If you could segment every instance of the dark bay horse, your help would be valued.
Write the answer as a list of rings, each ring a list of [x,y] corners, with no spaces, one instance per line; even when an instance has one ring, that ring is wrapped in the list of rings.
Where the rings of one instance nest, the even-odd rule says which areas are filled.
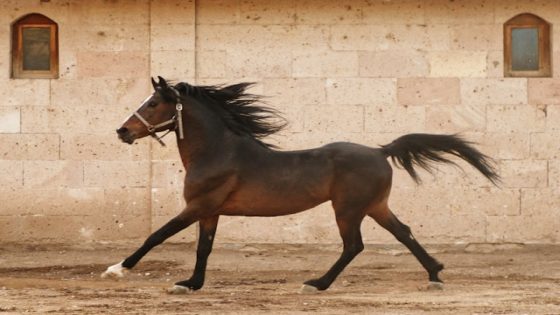
[[[389,208],[388,202],[392,181],[392,169],[386,158],[401,166],[418,182],[415,165],[431,171],[430,162],[454,163],[442,155],[446,153],[462,158],[494,183],[500,181],[491,160],[457,135],[410,134],[403,136],[380,148],[374,148],[347,142],[332,143],[319,148],[299,151],[279,151],[262,141],[264,137],[282,129],[284,124],[279,121],[277,111],[259,104],[259,97],[246,93],[249,83],[226,86],[193,86],[183,82],[171,86],[160,76],[158,81],[152,80],[154,91],[117,131],[119,138],[130,145],[138,138],[152,136],[161,142],[155,132],[175,130],[179,152],[186,171],[184,194],[187,204],[185,209],[149,237],[139,249],[123,261],[108,268],[103,276],[122,277],[124,271],[133,268],[144,255],[171,236],[197,222],[200,227],[194,272],[190,278],[176,283],[169,293],[181,293],[199,289],[204,285],[206,267],[220,215],[241,216],[277,216],[298,213],[330,200],[334,209],[336,221],[343,243],[342,255],[323,276],[305,282],[304,291],[326,290],[352,259],[364,249],[360,229],[361,221],[368,215],[391,233],[411,251],[425,269],[432,284],[442,284],[438,274],[444,266],[427,253],[413,236],[409,227],[401,222]]]

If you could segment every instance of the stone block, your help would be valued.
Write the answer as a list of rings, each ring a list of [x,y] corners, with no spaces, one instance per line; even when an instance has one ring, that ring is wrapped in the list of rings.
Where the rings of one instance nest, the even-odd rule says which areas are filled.
[[[464,214],[458,213],[454,213],[453,209],[464,205],[447,204],[444,199],[440,199],[442,192],[449,191],[449,188],[431,189],[423,187],[411,189],[403,189],[395,187],[389,202],[392,210],[401,221],[410,226],[415,237],[420,240],[422,244],[437,243],[451,243],[480,242],[485,239],[485,216],[475,213]]]
[[[195,24],[195,0],[169,0],[159,1],[153,2],[148,12],[150,12],[150,22],[153,24]]]
[[[43,216],[50,215],[62,216],[66,215],[71,216],[87,216],[97,212],[104,207],[104,196],[103,189],[93,188],[63,188],[45,187],[29,188],[13,187],[11,188],[0,188],[0,195],[5,196],[10,196],[10,198],[3,201],[2,215],[16,215],[20,216],[25,215]]]
[[[314,51],[297,51],[293,53],[293,60],[292,71],[294,77],[354,77],[358,75],[359,68],[358,61],[358,56],[357,52]]]
[[[299,1],[294,2],[295,10],[295,18],[297,24],[305,24],[309,25],[326,24],[353,23],[355,24],[362,23],[364,5],[361,3],[350,3],[326,1],[308,0]]]
[[[150,153],[149,142],[140,140],[131,145],[125,144],[118,139],[116,133],[108,135],[88,134],[70,134],[61,134],[60,149],[60,158],[64,160],[146,160],[150,159]]]
[[[309,110],[306,108],[310,105],[304,105],[297,104],[293,105],[285,105],[281,107],[274,107],[280,111],[280,115],[286,120],[287,125],[285,129],[279,133],[273,136],[284,136],[287,134],[294,132],[303,132],[305,128],[304,126],[306,117],[306,113],[310,113],[313,109]],[[319,106],[310,106],[318,110],[317,107]]]
[[[420,106],[403,106],[394,104],[392,105],[380,105],[366,106],[365,125],[365,132],[377,132],[381,133],[388,132],[400,132],[404,133],[409,132],[422,132],[425,128],[425,108]]]
[[[156,143],[151,143],[151,160],[169,160],[176,161],[180,160],[180,156],[177,145],[176,140],[172,138],[164,139],[166,146],[164,147]],[[143,139],[142,142],[152,142],[152,139]]]
[[[535,132],[544,131],[546,120],[545,114],[543,110],[531,105],[487,105],[487,131],[500,133],[515,132]]]
[[[438,208],[453,216],[466,216],[464,217],[475,216],[484,217],[487,215],[519,215],[521,211],[521,194],[519,189],[508,189],[493,187],[478,187],[480,188],[454,186],[459,189],[450,189],[451,185],[446,186],[439,186],[427,188],[437,198],[433,198],[429,201],[428,208]]]
[[[185,209],[186,205],[183,193],[183,187],[177,187],[169,186],[164,188],[155,187],[151,189],[151,210],[153,216],[169,217],[170,218],[178,214]]]
[[[24,161],[24,183],[25,187],[36,188],[54,188],[58,187],[77,188],[83,186],[83,179],[84,173],[82,161],[54,160],[56,161]]]
[[[328,40],[330,32],[329,27],[324,25],[197,25],[197,38],[204,39],[197,42],[197,50],[226,50],[230,53],[235,53],[239,55],[250,55],[254,57],[262,53],[270,54],[274,51],[287,51],[310,50],[324,51],[330,49]]]
[[[291,52],[286,50],[272,50],[260,51],[249,49],[245,49],[244,51],[234,50],[229,50],[227,54],[226,73],[228,77],[254,77],[275,78],[290,77],[292,73],[292,69]]]
[[[547,105],[546,108],[546,127],[547,131],[560,131],[560,105]]]
[[[560,188],[560,159],[556,159],[558,160],[549,160],[548,163],[548,183],[550,187],[556,188]]]
[[[541,188],[547,186],[548,171],[547,160],[502,160],[500,163],[500,174],[502,178],[504,187],[515,188]]]
[[[0,69],[10,69],[11,65],[11,51],[10,42],[11,44],[10,35],[10,25],[11,21],[9,22],[0,24]],[[0,82],[8,81],[11,75],[9,70],[4,70],[0,75]]]
[[[107,188],[103,189],[104,194],[103,205],[102,209],[98,209],[96,212],[91,214],[92,215],[102,214],[104,216],[116,218],[121,217],[143,217],[147,218],[151,215],[150,198],[150,193],[149,189],[144,187],[138,188],[130,187],[124,188],[121,187],[117,188]]]
[[[152,161],[152,172],[151,187],[158,188],[174,188],[181,192],[183,191],[184,182],[185,176],[185,172],[184,167],[181,161]]]
[[[65,24],[59,26],[59,45],[61,54],[69,52],[75,54],[83,52],[120,52],[124,51],[131,52],[135,52],[146,51],[150,49],[150,26],[147,21],[143,23],[135,24],[127,24],[119,26],[109,23],[83,23],[93,17],[89,17],[75,24]],[[66,60],[60,58],[61,63]]]
[[[116,144],[120,142],[115,135],[115,130],[121,126],[124,118],[130,115],[132,111],[124,107],[102,107],[92,108],[88,106],[60,106],[56,107],[22,107],[22,131],[34,133],[69,133],[73,134],[84,133],[103,135],[108,138],[112,136]]]
[[[366,51],[373,51],[412,50],[431,50],[432,48],[439,49],[441,46],[437,38],[430,37],[428,31],[434,32],[436,29],[430,29],[424,25],[373,25],[337,24],[331,26],[330,47],[335,50]],[[441,32],[441,29],[436,30]]]
[[[197,78],[224,78],[226,75],[226,69],[227,55],[226,51],[196,51],[196,74]]]
[[[237,23],[239,14],[240,14],[238,1],[234,2],[227,0],[205,0],[196,7],[196,25],[221,24],[231,25]]]
[[[452,50],[452,26],[445,24],[427,24],[426,27],[427,36],[430,41],[430,47],[429,51],[447,51]]]
[[[465,78],[460,81],[461,91],[461,99],[463,104],[484,104],[505,105],[514,104],[514,105],[527,103],[527,78],[509,78],[505,79],[481,78]]]
[[[84,161],[84,185],[88,187],[104,187],[108,188],[129,187],[146,187],[149,185],[150,177],[150,163],[146,161]]]
[[[36,105],[41,106],[45,106],[50,104],[50,80],[17,79],[18,80],[4,80],[0,81],[0,106]]]
[[[459,84],[459,80],[455,78],[404,78],[398,79],[397,86],[397,97],[399,104],[410,105],[453,105],[460,104]]]
[[[59,51],[59,80],[62,79],[64,80],[69,79],[73,79],[73,80],[78,78],[77,59],[76,52],[71,51],[67,50]]]
[[[128,51],[113,51],[111,52],[77,52],[77,58],[78,76],[81,78],[102,77],[117,78],[146,78],[149,74],[149,63],[150,59],[147,52],[139,51],[130,52]],[[109,68],[107,65],[111,65]]]
[[[470,131],[484,131],[486,127],[486,105],[454,105],[448,106],[434,105],[430,105],[425,107],[426,123],[426,131],[437,133],[454,133]]]
[[[150,60],[151,64],[150,69],[150,74],[154,77],[159,75],[167,79],[176,79],[180,82],[186,78],[193,78],[195,75],[195,58],[194,51],[176,51],[170,50],[168,51],[152,51]]]
[[[492,242],[542,243],[551,243],[558,242],[560,229],[560,219],[559,221],[560,211],[557,201],[560,197],[560,191],[556,188],[551,189],[523,189],[521,198],[522,210],[522,214],[518,216],[489,216],[487,228],[487,241]]]
[[[16,106],[0,106],[0,133],[19,133],[20,131],[21,121],[20,108]]]
[[[151,83],[146,71],[146,75],[138,78],[129,79],[93,78],[82,79],[52,80],[52,87],[50,95],[53,107],[71,106],[74,107],[87,105],[89,111],[95,111],[108,105],[115,110],[122,110],[130,115],[148,95],[152,93]],[[125,117],[116,117],[122,121]]]
[[[70,6],[58,5],[54,6],[55,10],[68,8],[67,10],[68,18],[64,19],[67,23],[79,25],[85,23],[94,25],[103,24],[125,26],[128,24],[134,25],[143,24],[148,24],[150,21],[150,5],[148,1],[140,0],[134,0],[126,2],[107,2],[103,0],[93,0],[86,3],[70,3]],[[53,7],[52,4],[48,4],[47,6]]]
[[[347,105],[343,110],[338,106],[307,106],[303,108],[304,116],[304,129],[309,132],[331,131],[338,130],[345,132],[361,132],[364,128],[364,107],[360,105]]]
[[[327,103],[341,105],[363,104],[372,105],[391,105],[396,103],[396,80],[392,79],[362,78],[343,78],[339,79],[328,79],[326,85]]]
[[[497,51],[488,51],[487,64],[487,68],[486,73],[489,78],[504,78],[504,66],[503,62],[504,56],[502,49]]]
[[[457,51],[495,51],[503,49],[503,28],[502,24],[481,24],[477,25],[452,25],[451,28],[452,43],[451,48]],[[489,20],[486,23],[493,21]]]
[[[544,133],[541,132],[537,133],[531,133],[531,158],[536,159],[560,159],[560,132],[548,132]]]
[[[1,216],[0,222],[5,228],[0,231],[0,238],[6,242],[15,242],[22,243],[26,242],[49,243],[82,244],[85,242],[100,241],[113,241],[137,239],[143,238],[149,235],[149,220],[144,217],[120,217],[118,221],[111,218],[99,216]]]
[[[38,159],[45,160],[57,160],[59,157],[59,135],[53,134],[0,134],[0,143],[3,143],[0,147],[0,159],[5,160],[34,160]]]
[[[11,160],[0,160],[0,174],[2,174],[0,177],[0,187],[21,187],[23,184],[23,161]],[[2,214],[0,210],[0,215]]]
[[[291,106],[310,105],[318,105],[327,103],[325,85],[325,80],[317,78],[280,78],[278,79],[265,79],[261,85],[263,90],[261,94],[265,96],[264,101],[270,106],[280,110],[285,107]]]
[[[441,0],[430,0],[425,2],[424,3],[426,24],[440,24],[475,25],[484,24],[494,20],[494,3],[490,0],[475,0],[466,2],[461,2]]]
[[[383,77],[390,78],[395,77],[399,78],[404,77],[416,77],[427,76],[429,72],[429,66],[424,52],[413,50],[401,50],[399,51],[387,51],[361,52],[359,56],[359,75],[362,77]]]
[[[297,18],[296,11],[295,0],[279,0],[275,1],[257,0],[242,0],[239,4],[239,23],[242,24],[293,24]]]
[[[442,51],[440,52],[432,52],[428,54],[428,58],[430,66],[430,77],[486,77],[487,61],[487,52],[455,51]]]
[[[530,104],[552,104],[556,105],[560,104],[560,79],[554,78],[529,78],[528,81],[528,96]]]
[[[195,24],[186,24],[182,23],[178,24],[169,24],[155,24],[150,26],[150,45],[148,49],[152,51],[195,51]]]
[[[341,2],[340,5],[355,7],[362,11],[362,19],[364,24],[383,25],[389,24],[414,25],[425,25],[425,13],[426,8],[423,1],[417,0],[399,0],[397,1],[366,1],[362,4],[358,3],[347,3]],[[315,1],[319,3],[323,1]]]
[[[496,132],[498,133],[491,132],[479,133],[475,136],[469,134],[468,140],[481,144],[478,146],[483,153],[495,159],[516,160],[521,160],[529,158],[530,154],[530,134],[521,131],[519,132],[508,132],[504,133]]]

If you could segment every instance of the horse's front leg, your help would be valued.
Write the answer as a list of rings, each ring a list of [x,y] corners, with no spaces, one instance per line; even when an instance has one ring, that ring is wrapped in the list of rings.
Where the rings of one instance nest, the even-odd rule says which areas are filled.
[[[212,249],[214,239],[217,227],[219,216],[214,216],[212,217],[204,218],[199,220],[199,235],[196,260],[196,264],[192,275],[190,279],[178,282],[173,287],[168,290],[168,293],[173,294],[181,294],[200,289],[204,284],[207,261]]]
[[[125,272],[134,267],[142,257],[148,253],[152,248],[160,244],[170,237],[189,226],[198,220],[196,215],[197,211],[190,211],[187,207],[182,213],[172,219],[159,229],[148,237],[142,246],[131,255],[123,261],[107,268],[107,269],[101,276],[104,278],[108,277],[117,278],[123,277]]]

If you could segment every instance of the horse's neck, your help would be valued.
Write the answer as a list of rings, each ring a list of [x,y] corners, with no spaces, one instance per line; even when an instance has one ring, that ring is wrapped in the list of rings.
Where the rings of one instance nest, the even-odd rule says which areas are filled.
[[[217,117],[208,116],[205,110],[192,110],[183,112],[184,135],[184,139],[180,139],[177,133],[177,143],[179,152],[185,169],[187,169],[195,162],[199,160],[204,160],[214,156],[220,156],[222,151],[227,150],[225,140],[228,135],[229,130],[224,125]]]

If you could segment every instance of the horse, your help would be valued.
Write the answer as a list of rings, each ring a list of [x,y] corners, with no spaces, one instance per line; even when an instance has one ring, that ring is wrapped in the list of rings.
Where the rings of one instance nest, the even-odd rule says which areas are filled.
[[[263,104],[261,97],[247,92],[254,83],[242,83],[231,85],[197,86],[182,82],[173,84],[158,76],[158,81],[151,79],[154,91],[116,131],[120,140],[128,144],[150,135],[163,144],[158,132],[175,132],[179,153],[186,172],[184,183],[184,197],[187,205],[181,212],[148,237],[137,250],[121,262],[107,268],[101,276],[118,278],[134,267],[150,250],[178,232],[198,221],[199,231],[195,266],[191,277],[177,283],[167,291],[172,294],[180,294],[200,289],[204,285],[206,268],[220,216],[255,216],[268,217],[294,214],[314,207],[326,201],[331,201],[343,247],[341,255],[327,272],[318,278],[305,281],[301,292],[314,292],[326,290],[343,270],[364,248],[360,228],[362,220],[367,216],[373,219],[407,247],[428,273],[429,286],[442,287],[443,283],[438,274],[445,267],[422,247],[413,235],[410,228],[399,220],[389,207],[388,201],[392,184],[392,168],[388,158],[397,166],[404,168],[416,182],[421,183],[414,165],[432,172],[434,162],[456,163],[446,157],[445,153],[458,157],[470,164],[495,185],[501,180],[495,169],[493,160],[476,149],[472,143],[457,135],[407,134],[377,148],[346,142],[331,143],[318,148],[295,151],[282,151],[269,143],[263,142],[263,138],[282,130],[286,125],[279,112]]]

